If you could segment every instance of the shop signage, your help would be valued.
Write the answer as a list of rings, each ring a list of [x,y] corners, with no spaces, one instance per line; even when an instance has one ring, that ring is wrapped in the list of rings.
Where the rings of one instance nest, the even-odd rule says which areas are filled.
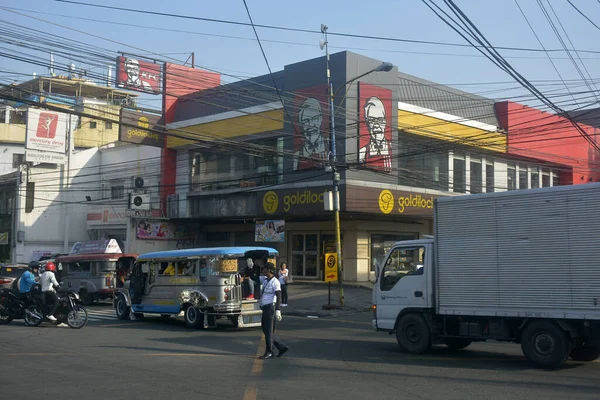
[[[136,237],[140,239],[149,240],[176,240],[190,237],[189,227],[168,222],[160,221],[152,221],[142,220],[136,223]]]
[[[27,113],[26,130],[26,149],[31,150],[35,150],[65,154],[66,148],[67,124],[68,114],[37,109],[29,108]]]
[[[324,196],[325,188],[311,188],[307,189],[293,189],[272,191],[268,191],[257,198],[262,203],[260,209],[268,215],[281,214],[288,214],[314,212],[324,212]]]
[[[109,239],[107,240],[99,240],[95,241],[79,242],[75,243],[71,250],[69,254],[73,255],[76,254],[88,254],[111,253],[121,253],[121,250],[116,240],[114,239]]]
[[[0,232],[0,245],[7,245],[9,241],[9,232]]]
[[[324,281],[327,282],[338,281],[338,264],[337,253],[326,253],[325,256],[324,277]]]
[[[433,216],[433,211],[434,201],[439,196],[430,194],[395,190],[383,189],[378,190],[373,188],[349,186],[346,205],[346,211],[373,213],[393,216],[404,215],[429,217]]]
[[[129,218],[142,217],[142,218],[153,217],[161,217],[161,213],[160,210],[127,210],[129,211],[116,209],[118,210],[112,209],[103,209],[91,211],[87,213],[87,220],[88,226],[95,225],[102,225],[125,224]]]
[[[156,126],[161,118],[158,116],[145,113],[130,111],[125,109],[121,109],[119,132],[119,140],[124,142],[159,147],[163,147],[163,142],[164,136],[161,134],[154,131],[161,128]]]
[[[255,227],[255,242],[284,242],[285,228],[285,220],[266,220],[264,221],[257,221]]]
[[[162,64],[156,64],[151,62],[140,60],[136,58],[119,56],[117,60],[116,86],[120,88],[156,94],[161,92],[162,86]]]
[[[55,153],[43,151],[33,150],[25,150],[25,162],[42,163],[46,163],[63,165],[66,164],[67,158],[66,154]]]

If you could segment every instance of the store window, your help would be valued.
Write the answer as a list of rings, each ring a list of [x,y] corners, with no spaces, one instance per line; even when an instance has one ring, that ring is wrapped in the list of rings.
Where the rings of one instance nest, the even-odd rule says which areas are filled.
[[[482,192],[482,165],[481,160],[471,159],[470,164],[470,193],[474,194]]]
[[[486,192],[489,193],[495,192],[495,175],[494,164],[492,163],[487,163],[486,166]]]
[[[291,234],[291,261],[292,275],[296,277],[299,276],[303,277],[318,278],[318,234]]]
[[[519,184],[518,188],[521,189],[527,189],[528,187],[528,176],[527,167],[525,166],[519,166],[519,170],[518,174],[519,178]]]
[[[123,184],[119,184],[117,185],[112,185],[111,188],[111,199],[115,200],[124,198],[125,194],[125,188]]]
[[[542,187],[550,187],[551,181],[550,171],[546,170],[543,170],[542,175]]]
[[[413,240],[417,238],[415,234],[371,234],[370,249],[370,271],[376,271],[377,267],[381,267],[386,255],[396,242],[407,240]]]
[[[460,193],[466,193],[466,163],[464,159],[459,158],[455,157],[453,160],[453,191]]]
[[[560,181],[559,176],[558,174],[553,172],[552,175],[552,186],[558,186],[560,185]]]
[[[531,172],[530,177],[531,175],[530,183],[530,187],[533,188],[539,188],[540,186],[540,182],[539,169],[534,167],[530,169]]]
[[[507,190],[516,190],[516,168],[514,164],[512,165],[509,164],[507,168]]]

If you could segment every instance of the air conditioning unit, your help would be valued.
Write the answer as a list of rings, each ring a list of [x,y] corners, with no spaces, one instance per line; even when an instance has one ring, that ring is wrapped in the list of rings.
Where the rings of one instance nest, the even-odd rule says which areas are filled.
[[[139,176],[134,176],[132,179],[132,184],[135,189],[143,189],[144,187],[145,181],[144,183],[144,178]]]
[[[151,210],[151,203],[150,194],[139,194],[131,193],[129,196],[129,210]]]

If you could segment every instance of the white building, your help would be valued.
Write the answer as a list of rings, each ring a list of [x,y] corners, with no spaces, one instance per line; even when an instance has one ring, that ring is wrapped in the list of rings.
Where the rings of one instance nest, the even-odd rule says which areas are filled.
[[[72,154],[70,171],[58,166],[54,169],[22,166],[17,195],[15,220],[16,232],[16,245],[13,257],[14,262],[28,262],[46,253],[67,253],[75,242],[111,238],[117,239],[126,252],[142,252],[156,248],[156,242],[136,241],[133,226],[135,217],[154,217],[160,220],[159,202],[160,148],[131,144],[89,149]],[[133,204],[135,197],[142,199],[140,207]],[[167,247],[169,242],[160,242]]]

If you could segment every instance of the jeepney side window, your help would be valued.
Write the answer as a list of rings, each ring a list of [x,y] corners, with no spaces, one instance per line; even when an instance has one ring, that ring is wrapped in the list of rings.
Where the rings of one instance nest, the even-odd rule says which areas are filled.
[[[149,274],[148,281],[150,285],[154,284],[155,280],[156,282],[156,276],[157,270],[158,270],[160,265],[155,263],[153,263],[149,265]]]
[[[196,261],[194,260],[190,260],[188,261],[181,261],[177,263],[177,275],[180,276],[195,276],[196,272]]]
[[[389,291],[395,286],[398,281],[407,276],[414,275],[422,275],[424,266],[424,247],[416,247],[414,248],[398,248],[393,250],[386,261],[382,272],[381,287],[381,291]]]
[[[174,267],[172,262],[163,262],[157,264],[159,269],[159,275],[174,275]]]
[[[91,263],[89,262],[71,262],[73,263],[69,263],[69,272],[72,273],[87,273],[91,272]]]

